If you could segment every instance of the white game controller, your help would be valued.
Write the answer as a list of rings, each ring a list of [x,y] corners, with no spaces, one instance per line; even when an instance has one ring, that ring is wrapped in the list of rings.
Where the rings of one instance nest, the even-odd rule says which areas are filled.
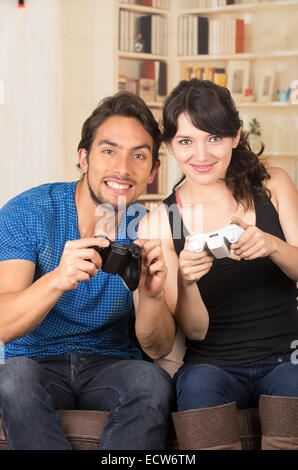
[[[244,231],[236,222],[234,222],[226,226],[225,226],[217,231],[206,233],[198,234],[189,236],[189,245],[188,249],[191,251],[200,252],[204,250],[204,249],[211,253],[214,257],[218,259],[226,257],[230,255],[230,245],[237,242]]]

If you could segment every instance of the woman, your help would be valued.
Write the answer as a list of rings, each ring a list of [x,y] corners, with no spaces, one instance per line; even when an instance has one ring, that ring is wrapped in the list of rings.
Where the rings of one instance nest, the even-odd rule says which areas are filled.
[[[240,448],[236,408],[259,407],[263,430],[271,429],[270,435],[263,435],[263,448],[287,448],[298,445],[298,423],[290,427],[293,408],[298,413],[298,366],[293,363],[293,346],[298,338],[298,322],[296,298],[296,282],[298,278],[298,201],[296,189],[289,176],[280,168],[265,168],[250,148],[241,129],[242,124],[229,91],[208,81],[194,79],[180,82],[167,99],[163,112],[163,140],[185,175],[161,207],[149,214],[141,223],[140,235],[161,238],[168,268],[166,290],[167,300],[186,339],[186,352],[183,365],[174,377],[177,390],[178,410],[174,417],[178,440],[189,448]],[[231,223],[236,221],[244,230],[238,241],[230,246],[230,256],[216,260],[208,250],[198,253],[188,249],[187,235],[215,231]]]

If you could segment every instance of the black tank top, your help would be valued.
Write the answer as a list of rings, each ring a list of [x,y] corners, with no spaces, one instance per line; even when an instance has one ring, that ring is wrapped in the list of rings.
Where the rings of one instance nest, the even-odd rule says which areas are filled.
[[[197,282],[198,287],[209,314],[210,323],[206,338],[201,341],[194,341],[186,338],[186,351],[184,362],[189,364],[206,363],[220,366],[242,364],[259,360],[268,356],[293,351],[291,342],[298,339],[298,317],[296,295],[297,295],[296,282],[287,277],[281,270],[269,257],[238,261],[230,258],[214,259],[212,267],[209,272]],[[266,232],[285,240],[276,210],[269,197],[254,200],[256,215],[256,226]],[[174,192],[162,202],[164,202],[168,215],[173,236],[173,220],[176,224],[175,231],[177,236],[177,220],[180,225],[179,229],[180,237],[173,237],[175,251],[178,255],[185,245],[185,236],[189,234],[181,218]]]

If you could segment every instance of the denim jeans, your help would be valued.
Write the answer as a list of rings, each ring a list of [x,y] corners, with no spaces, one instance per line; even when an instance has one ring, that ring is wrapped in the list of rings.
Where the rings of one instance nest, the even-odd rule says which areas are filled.
[[[260,394],[276,396],[298,397],[298,365],[291,363],[290,359],[291,353],[283,355],[275,356],[271,356],[261,360],[247,364],[241,365],[219,367],[207,364],[187,365],[183,365],[174,376],[174,381],[176,386],[178,403],[178,411],[211,407],[226,404],[235,401],[237,408],[242,408],[257,407]]]
[[[110,411],[108,423],[104,430],[100,444],[100,449],[128,450],[137,449],[149,450],[166,448],[168,421],[174,396],[174,389],[172,381],[168,373],[156,365],[145,361],[120,359],[107,356],[88,354],[73,354],[54,358],[36,360],[20,357],[6,360],[0,367],[0,413],[3,423],[3,429],[10,449],[55,450],[72,449],[61,428],[56,410],[63,409],[100,410]]]

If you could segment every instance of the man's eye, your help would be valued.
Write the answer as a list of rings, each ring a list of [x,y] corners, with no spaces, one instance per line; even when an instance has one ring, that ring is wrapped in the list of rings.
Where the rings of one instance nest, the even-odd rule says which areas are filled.
[[[104,149],[103,152],[105,154],[111,155],[113,152],[113,150],[111,149]]]
[[[142,154],[134,154],[134,158],[140,160],[145,158],[146,157]]]

